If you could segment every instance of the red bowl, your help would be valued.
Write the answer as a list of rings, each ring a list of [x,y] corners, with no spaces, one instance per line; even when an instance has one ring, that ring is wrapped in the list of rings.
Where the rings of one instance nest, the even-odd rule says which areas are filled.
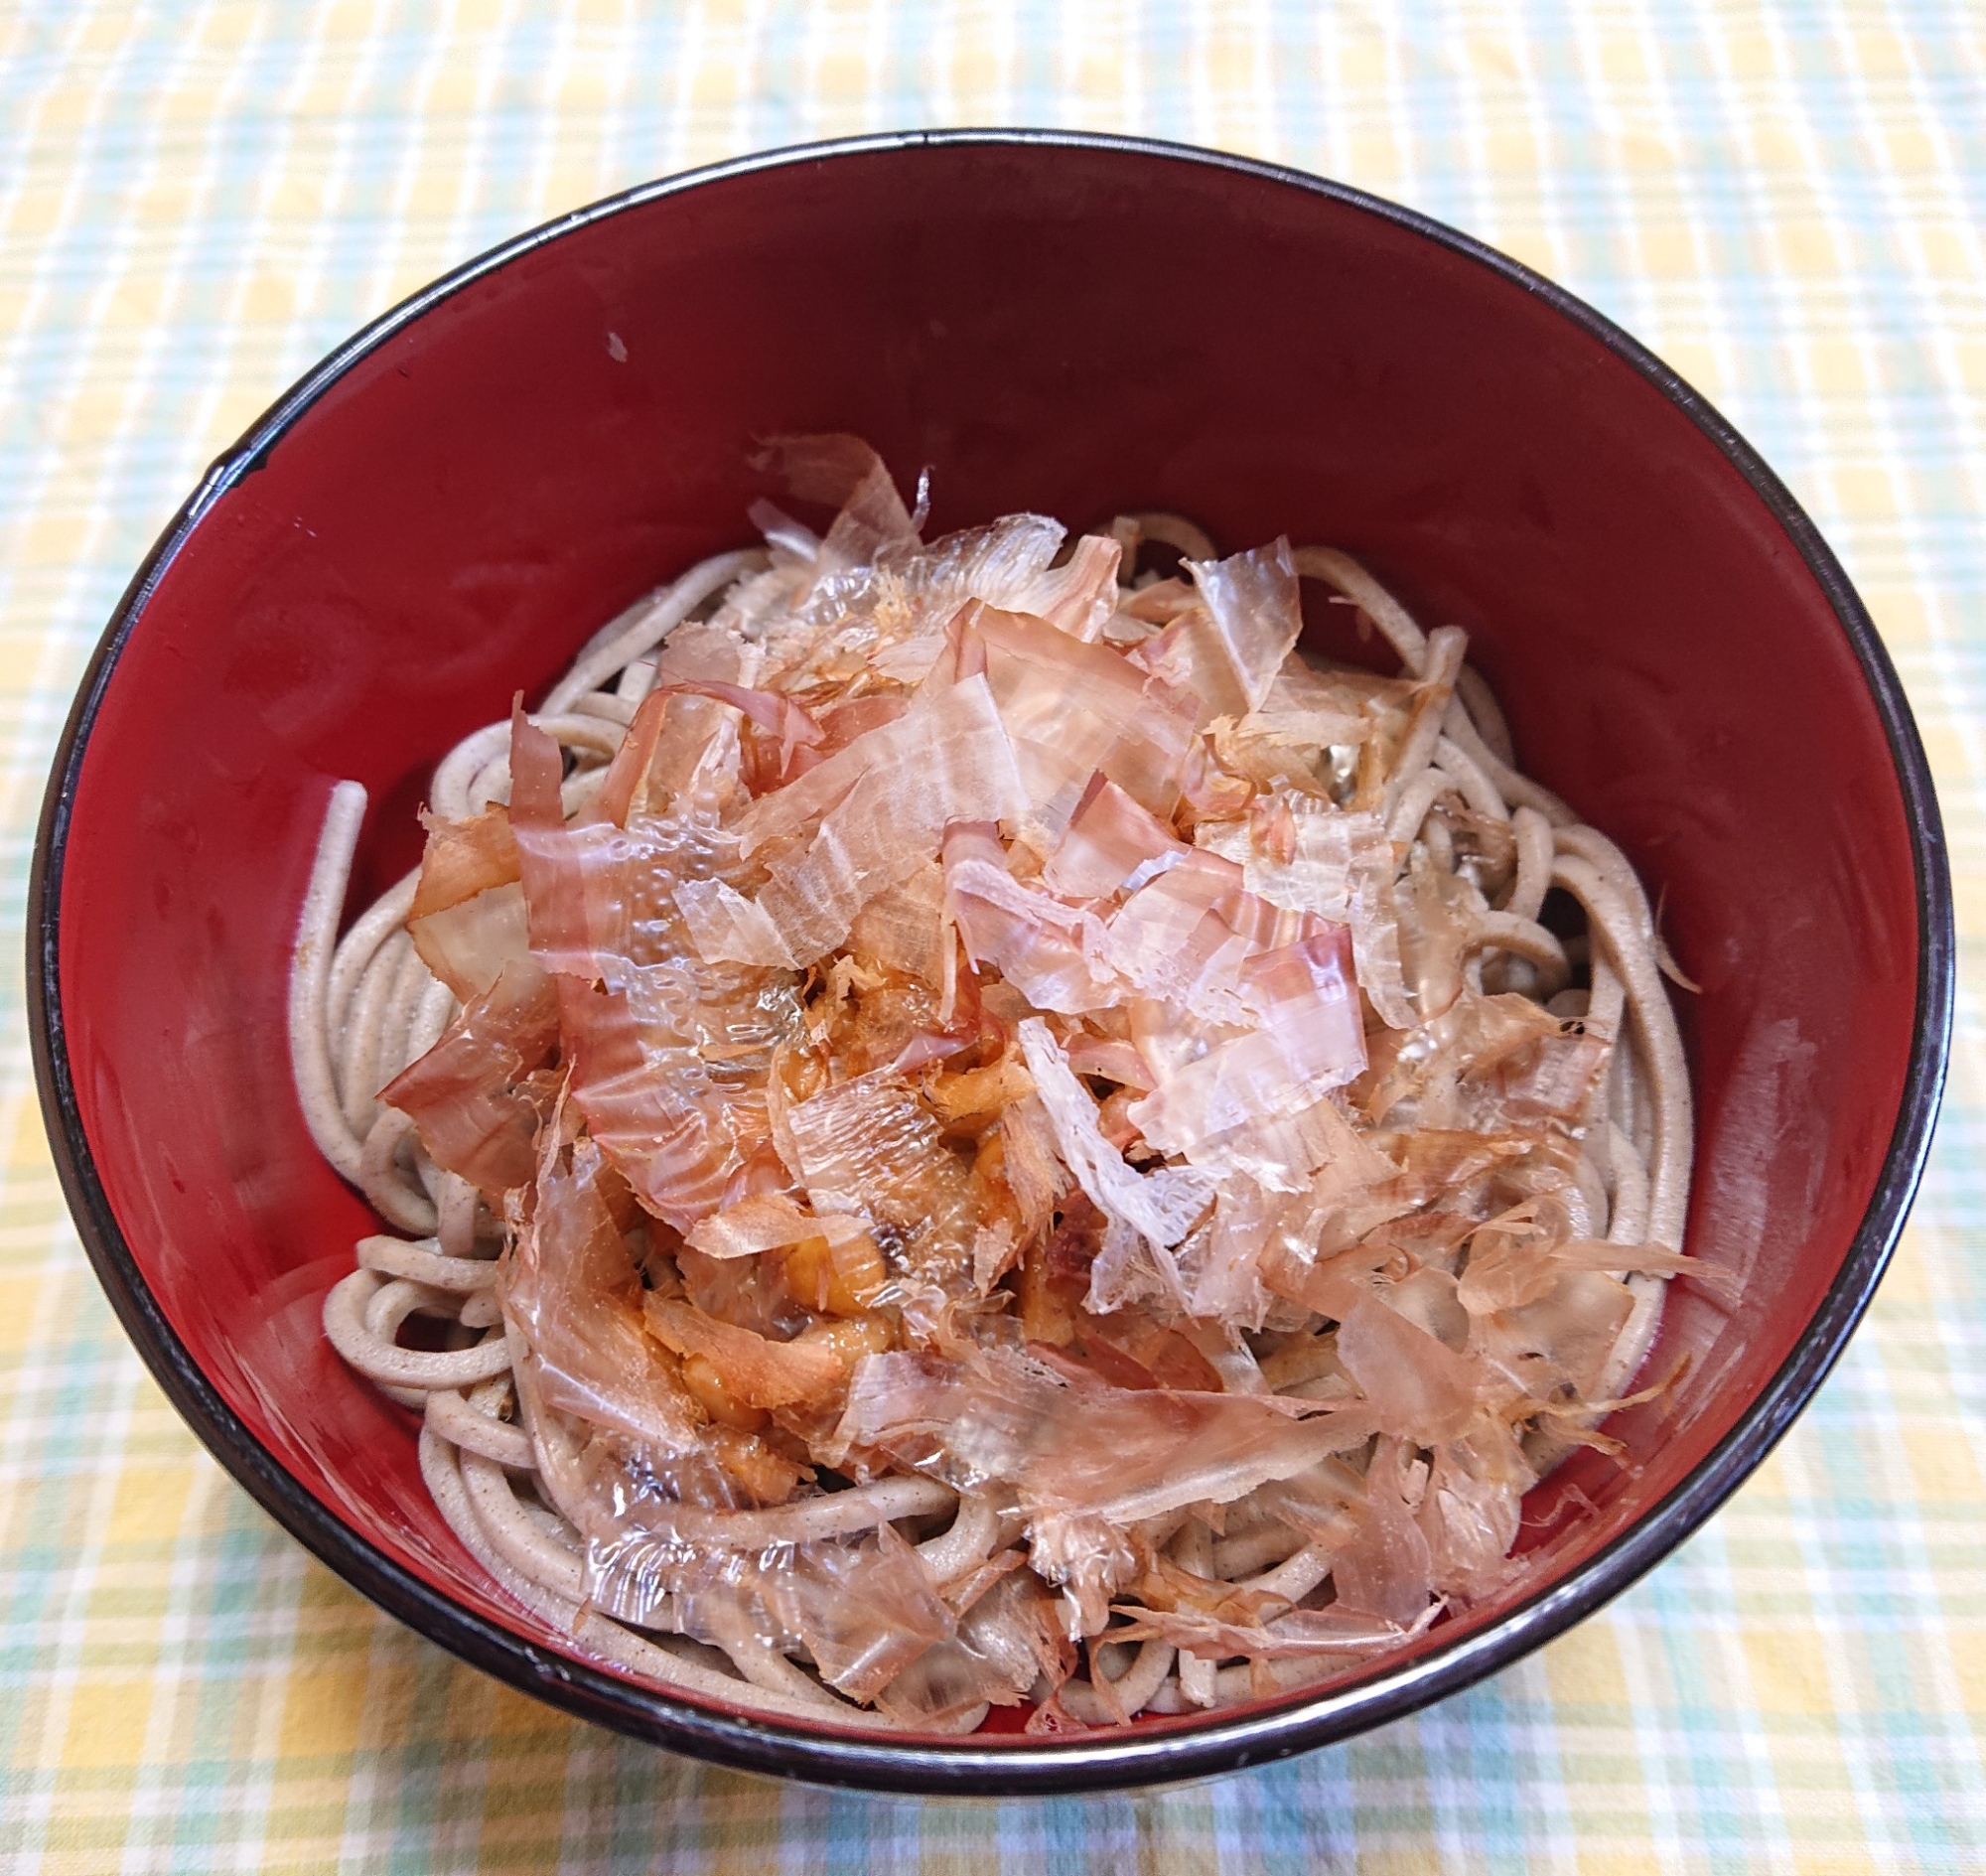
[[[1954,939],[1942,835],[1922,751],[1892,667],[1843,572],[1786,491],[1714,410],[1630,338],[1551,283],[1428,218],[1318,179],[1198,151],[1061,133],[963,133],[872,139],[742,161],[640,189],[561,219],[465,266],[367,328],[304,379],[213,467],[150,555],[113,618],[70,719],[47,798],[33,890],[29,971],[42,1101],[70,1201],[101,1281],[160,1383],[214,1453],[277,1518],[352,1584],[459,1656],[583,1717],[735,1766],[900,1790],[1033,1793],[1209,1774],[1339,1738],[1415,1708],[1510,1661],[1620,1591],[1698,1525],[1764,1457],[1834,1362],[1882,1273],[1920,1171],[1947,1058]],[[1355,550],[1428,621],[1466,624],[1532,772],[1625,845],[1664,905],[1667,936],[1702,991],[1683,1000],[1701,1122],[1690,1250],[1743,1276],[1739,1310],[1678,1283],[1648,1372],[1692,1357],[1671,1397],[1619,1422],[1633,1463],[1573,1466],[1533,1494],[1528,1530],[1558,1547],[1530,1586],[1317,1693],[1067,1742],[884,1740],[745,1717],[641,1684],[587,1659],[505,1599],[444,1525],[418,1476],[412,1418],[345,1370],[320,1333],[320,1306],[369,1216],[313,1149],[294,1097],[284,1038],[286,959],[329,787],[355,776],[376,802],[355,904],[410,860],[428,767],[457,738],[544,684],[594,627],[668,572],[746,537],[754,438],[797,429],[861,432],[904,475],[932,464],[937,529],[1028,506],[1080,524],[1127,506],[1185,510],[1231,549],[1283,533]],[[1599,1509],[1560,1522],[1570,1482]]]

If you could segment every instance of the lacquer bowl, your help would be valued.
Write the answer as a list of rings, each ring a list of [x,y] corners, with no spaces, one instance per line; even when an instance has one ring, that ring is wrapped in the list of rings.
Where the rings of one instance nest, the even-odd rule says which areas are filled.
[[[1037,1793],[1206,1775],[1345,1737],[1457,1690],[1567,1628],[1668,1553],[1761,1462],[1834,1362],[1882,1274],[1921,1167],[1946,1060],[1953,952],[1946,861],[1924,757],[1891,664],[1838,564],[1781,484],[1712,408],[1617,327],[1537,275],[1422,216],[1318,179],[1196,150],[1056,132],[883,136],[745,160],[645,187],[559,219],[459,269],[371,325],[312,371],[215,464],[140,569],[101,642],[61,744],[38,847],[28,957],[41,1095],[70,1203],[109,1298],[175,1405],[249,1492],[335,1571],[446,1649],[574,1713],[664,1745],[762,1771],[904,1791]],[[348,1372],[321,1335],[320,1308],[369,1215],[313,1149],[294,1096],[283,1035],[287,958],[329,788],[353,776],[372,793],[355,907],[411,861],[429,767],[457,738],[542,688],[595,627],[665,574],[748,537],[757,439],[809,429],[859,432],[907,479],[931,465],[935,530],[1027,506],[1080,525],[1125,507],[1183,510],[1231,550],[1283,533],[1355,551],[1429,624],[1461,623],[1507,711],[1524,767],[1624,844],[1661,904],[1664,934],[1698,991],[1680,997],[1701,1125],[1689,1250],[1734,1273],[1737,1301],[1677,1283],[1647,1373],[1689,1365],[1667,1396],[1614,1420],[1628,1463],[1580,1454],[1527,1502],[1524,1543],[1552,1543],[1548,1568],[1392,1655],[1305,1694],[1071,1738],[899,1739],[774,1722],[636,1682],[515,1607],[449,1532],[418,1475],[414,1417]]]

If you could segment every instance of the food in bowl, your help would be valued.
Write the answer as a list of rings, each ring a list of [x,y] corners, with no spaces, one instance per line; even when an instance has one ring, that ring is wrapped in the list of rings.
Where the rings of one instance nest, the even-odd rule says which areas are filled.
[[[1546,280],[1406,209],[1244,159],[1078,134],[969,132],[871,139],[748,159],[638,189],[518,237],[435,283],[326,357],[206,475],[135,575],[80,688],[50,782],[30,897],[29,1006],[40,1089],[65,1192],[105,1294],[168,1397],[245,1490],[336,1574],[442,1648],[564,1711],[659,1745],[765,1773],[902,1791],[1041,1794],[1211,1775],[1338,1740],[1427,1706],[1565,1632],[1673,1550],[1761,1464],[1841,1354],[1889,1261],[1922,1166],[1948,1054],[1953,962],[1948,873],[1931,778],[1896,672],[1840,564],[1757,452],[1629,336]],[[752,438],[857,420],[895,465],[941,464],[932,533],[1031,506],[1071,519],[1161,505],[1195,516],[1222,543],[1340,540],[1429,622],[1464,622],[1532,773],[1631,854],[1699,990],[1678,998],[1696,1102],[1689,1251],[1732,1277],[1739,1309],[1692,1279],[1670,1285],[1643,1380],[1688,1368],[1665,1393],[1605,1423],[1629,1454],[1575,1451],[1526,1497],[1518,1551],[1549,1541],[1551,1558],[1414,1640],[1302,1691],[1043,1741],[1012,1735],[1025,1709],[996,1707],[981,1734],[949,1739],[752,1711],[743,1700],[603,1660],[624,1632],[584,1612],[579,1639],[502,1589],[440,1515],[403,1410],[338,1360],[321,1309],[375,1218],[312,1145],[279,1045],[299,907],[334,778],[357,777],[372,800],[349,892],[360,908],[415,861],[434,756],[554,681],[586,622],[616,616],[658,575],[742,542],[740,516],[773,486],[746,468]],[[1306,581],[1313,647],[1352,624]],[[1154,234],[1166,250],[1166,291],[1151,292]]]
[[[434,772],[424,862],[336,938],[364,793],[335,794],[297,944],[291,1011],[296,1083],[319,1146],[401,1234],[369,1234],[324,1306],[327,1332],[351,1366],[424,1414],[422,1473],[455,1532],[514,1594],[628,1666],[784,1714],[945,1733],[1021,1704],[1043,1733],[1221,1705],[1329,1677],[1511,1583],[1523,1493],[1616,1404],[1643,1362],[1679,1252],[1692,1152],[1690,1092],[1647,900],[1620,850],[1517,769],[1501,715],[1453,627],[1427,634],[1348,555],[1281,542],[1225,557],[1180,516],[1126,514],[1068,546],[1059,522],[1022,513],[926,543],[880,458],[853,438],[813,437],[774,447],[795,495],[840,505],[824,535],[762,506],[766,547],[709,558],[596,633],[538,710],[472,734]],[[1317,580],[1398,654],[1395,677],[1300,653],[1300,578]]]

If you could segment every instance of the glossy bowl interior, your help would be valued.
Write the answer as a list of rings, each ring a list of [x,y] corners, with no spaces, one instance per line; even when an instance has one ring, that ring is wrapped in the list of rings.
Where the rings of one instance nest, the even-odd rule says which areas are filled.
[[[110,1293],[183,1411],[263,1504],[355,1583],[457,1652],[589,1717],[737,1764],[908,1789],[1037,1790],[1202,1774],[1346,1734],[1462,1684],[1561,1628],[1662,1555],[1756,1464],[1832,1361],[1882,1268],[1918,1169],[1941,1073],[1950,988],[1949,911],[1934,804],[1895,678],[1840,572],[1777,483],[1692,394],[1593,313],[1466,239],[1355,194],[1224,158],[1100,140],[964,135],[887,140],[737,165],[608,203],[477,262],[355,339],[218,464],[132,588],[79,702],[51,791],[31,947],[45,1097],[72,1203]],[[1625,844],[1662,904],[1667,939],[1701,991],[1681,999],[1700,1107],[1700,1163],[1688,1249],[1743,1276],[1742,1308],[1676,1284],[1649,1373],[1691,1357],[1674,1393],[1626,1421],[1631,1466],[1585,1456],[1533,1496],[1528,1539],[1558,1546],[1536,1582],[1319,1695],[1068,1743],[882,1741],[739,1719],[593,1666],[496,1591],[437,1515],[417,1473],[412,1418],[345,1371],[320,1334],[319,1308],[369,1215],[313,1150],[294,1098],[283,1037],[287,952],[331,781],[354,776],[374,795],[355,907],[415,856],[414,810],[437,753],[544,684],[599,622],[690,559],[747,539],[755,438],[830,428],[867,435],[905,479],[930,464],[937,530],[1028,505],[1079,525],[1126,506],[1182,509],[1231,550],[1282,533],[1354,549],[1429,623],[1463,623],[1511,719],[1523,765]],[[1584,1524],[1558,1519],[1567,1481],[1600,1507]]]

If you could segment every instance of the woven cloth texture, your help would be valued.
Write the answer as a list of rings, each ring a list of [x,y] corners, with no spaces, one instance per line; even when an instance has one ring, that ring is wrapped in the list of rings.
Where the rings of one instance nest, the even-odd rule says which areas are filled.
[[[727,155],[840,133],[948,123],[1072,125],[1174,137],[1275,158],[1378,191],[1457,224],[1549,273],[1629,327],[1717,402],[1785,478],[1844,559],[1898,661],[1928,745],[1953,843],[1962,969],[1952,1086],[1915,1218],[1868,1322],[1795,1432],[1704,1531],[1602,1615],[1477,1690],[1351,1744],[1188,1790],[1055,1802],[935,1804],[832,1794],[734,1776],[588,1729],[497,1685],[385,1619],[283,1535],[198,1447],[142,1369],[94,1284],[56,1186],[34,1094],[18,962],[0,984],[0,1871],[1953,1871],[1986,1868],[1986,1487],[1982,1487],[1982,942],[1986,940],[1986,9],[1920,0],[1223,0],[637,3],[633,0],[352,0],[323,4],[17,0],[0,8],[0,879],[13,959],[46,768],[81,666],[126,579],[206,463],[314,359],[402,294],[505,235],[621,187]]]

